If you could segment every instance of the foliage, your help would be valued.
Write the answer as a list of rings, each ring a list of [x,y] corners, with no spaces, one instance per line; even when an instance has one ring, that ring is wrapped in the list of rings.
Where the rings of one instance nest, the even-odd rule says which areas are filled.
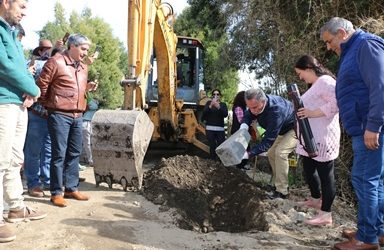
[[[89,8],[85,8],[80,15],[73,11],[67,21],[65,17],[65,11],[59,3],[55,4],[55,21],[47,23],[39,33],[40,37],[56,41],[62,38],[66,32],[73,33],[80,33],[87,36],[92,42],[89,54],[92,54],[97,44],[102,47],[98,58],[89,68],[89,80],[98,80],[99,84],[98,90],[91,95],[99,100],[103,108],[117,108],[121,106],[123,102],[123,92],[119,83],[127,67],[127,61],[122,61],[127,57],[123,44],[113,37],[111,27],[104,21],[100,18],[96,17],[92,17],[92,13]]]
[[[365,0],[353,1],[341,0],[337,1],[325,0],[246,0],[237,1],[231,0],[217,0],[220,4],[223,14],[228,17],[227,31],[230,37],[231,44],[229,48],[233,58],[237,59],[235,64],[240,68],[247,68],[255,72],[258,80],[266,77],[271,81],[265,86],[280,95],[284,85],[298,80],[293,71],[293,66],[296,60],[303,54],[311,54],[318,58],[324,65],[336,72],[338,59],[334,53],[327,53],[326,48],[319,35],[319,31],[322,25],[333,16],[343,16],[358,25],[380,34],[384,34],[383,25],[379,25],[378,20],[382,20],[381,12],[384,6],[383,2],[379,0],[363,1]]]

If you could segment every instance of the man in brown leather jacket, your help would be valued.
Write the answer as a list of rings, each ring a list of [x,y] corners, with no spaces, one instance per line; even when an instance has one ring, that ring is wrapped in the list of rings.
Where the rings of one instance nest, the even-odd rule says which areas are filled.
[[[97,88],[97,84],[87,81],[88,77],[88,70],[87,65],[82,62],[87,56],[91,42],[88,38],[80,34],[74,34],[69,37],[67,50],[62,53],[58,53],[47,61],[37,81],[41,91],[40,102],[47,108],[49,113],[48,120],[48,128],[51,139],[52,155],[50,171],[51,179],[50,185],[51,201],[54,205],[61,207],[67,206],[67,202],[63,198],[71,198],[79,200],[89,200],[88,196],[80,193],[78,190],[79,180],[79,160],[82,148],[82,114],[86,108],[86,91],[94,90]],[[64,197],[62,189],[64,185]]]

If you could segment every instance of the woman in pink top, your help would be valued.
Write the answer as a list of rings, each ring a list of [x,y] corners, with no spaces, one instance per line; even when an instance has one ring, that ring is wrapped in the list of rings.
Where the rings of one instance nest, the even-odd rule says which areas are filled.
[[[336,82],[333,74],[325,68],[312,56],[304,55],[295,63],[295,71],[299,78],[311,86],[301,97],[304,107],[298,110],[297,115],[299,119],[308,118],[317,146],[318,152],[318,156],[314,158],[310,158],[300,143],[297,144],[296,152],[302,157],[303,167],[306,181],[309,187],[312,197],[305,201],[299,203],[299,205],[320,209],[317,215],[312,218],[304,222],[311,225],[332,225],[332,220],[331,207],[335,197],[336,193],[334,173],[334,160],[338,157],[340,142],[340,130],[338,110],[335,94],[335,86]]]

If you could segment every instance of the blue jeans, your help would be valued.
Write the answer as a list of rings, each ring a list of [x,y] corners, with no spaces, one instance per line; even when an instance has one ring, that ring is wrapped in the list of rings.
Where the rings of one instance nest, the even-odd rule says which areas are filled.
[[[360,241],[373,244],[378,244],[378,236],[384,236],[384,187],[383,183],[384,177],[384,150],[383,146],[384,142],[384,136],[381,134],[379,138],[379,149],[375,150],[370,150],[365,147],[363,136],[357,136],[352,138],[352,142],[354,157],[352,171],[352,182],[358,201],[357,230],[356,238]]]
[[[73,192],[78,190],[79,180],[79,160],[82,148],[82,117],[74,118],[58,113],[53,112],[49,114],[48,121],[48,127],[51,138],[52,148],[52,155],[50,173],[51,176],[50,189],[52,195],[62,195],[62,187],[65,186],[65,192]]]
[[[48,188],[50,184],[50,173],[51,147],[51,142],[48,130],[47,120],[39,116],[34,114],[30,111],[28,111],[28,126],[25,144],[24,147],[25,162],[24,165],[24,171],[27,181],[27,185],[29,189],[43,186]]]

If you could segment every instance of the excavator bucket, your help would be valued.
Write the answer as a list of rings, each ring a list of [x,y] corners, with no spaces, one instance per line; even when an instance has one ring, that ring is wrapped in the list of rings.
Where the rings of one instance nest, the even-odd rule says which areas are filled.
[[[92,120],[92,127],[93,131],[92,140],[92,151],[94,163],[94,169],[96,184],[97,187],[102,182],[106,182],[111,189],[113,184],[117,183],[122,185],[125,192],[128,186],[137,186],[139,190],[142,186],[143,174],[142,165],[144,157],[150,142],[154,127],[149,117],[144,111],[128,110],[98,110],[95,114]]]

